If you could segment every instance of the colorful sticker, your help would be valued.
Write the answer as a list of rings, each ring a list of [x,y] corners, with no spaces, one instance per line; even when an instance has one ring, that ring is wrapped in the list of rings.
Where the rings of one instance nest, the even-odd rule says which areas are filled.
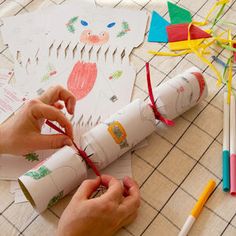
[[[41,80],[41,82],[43,82],[47,81],[52,77],[57,74],[57,72],[54,67],[53,65],[49,64],[47,68],[47,73],[44,75],[43,76]]]
[[[23,175],[28,176],[34,178],[32,179],[38,180],[50,174],[51,173],[51,169],[50,171],[46,166],[40,166],[38,170],[34,171],[29,171]]]
[[[121,37],[127,34],[128,31],[129,33],[130,29],[128,23],[129,22],[124,22],[126,21],[122,22],[122,29],[117,35],[117,37]]]
[[[68,22],[66,25],[67,28],[69,32],[74,33],[75,31],[75,29],[74,24],[78,21],[78,17],[72,17]]]
[[[49,208],[56,204],[61,198],[62,200],[63,194],[63,190],[60,192],[52,198],[49,202],[47,207]]]
[[[109,76],[109,80],[116,79],[118,79],[122,76],[123,72],[122,70],[118,70],[114,72]]]
[[[123,126],[122,126],[120,122],[116,121],[113,122],[108,124],[108,131],[111,135],[116,143],[120,145],[120,148],[124,148],[129,146],[127,142],[127,138],[126,140],[127,135],[125,130]]]
[[[39,157],[38,159],[39,155],[36,153],[29,153],[25,155],[24,154],[25,159],[31,162],[38,161],[39,161]]]

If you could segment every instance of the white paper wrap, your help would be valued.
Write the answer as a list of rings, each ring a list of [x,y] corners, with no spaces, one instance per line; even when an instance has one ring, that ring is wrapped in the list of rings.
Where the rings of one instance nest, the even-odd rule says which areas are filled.
[[[85,149],[88,155],[94,154],[90,158],[96,165],[100,169],[104,168],[123,154],[134,147],[137,144],[152,133],[155,129],[155,118],[152,109],[142,101],[138,99],[128,105],[113,115],[108,119],[98,125],[86,133],[82,138],[82,148]]]
[[[78,186],[87,176],[87,169],[85,163],[79,155],[77,155],[75,150],[70,147],[65,146],[50,157],[42,162],[34,168],[27,172],[18,179],[19,183],[23,191],[27,198],[36,210],[40,213],[48,207],[53,205],[60,199],[66,195]]]
[[[149,105],[149,101],[145,102],[137,99],[117,112],[108,119],[93,128],[82,136],[80,145],[100,171],[132,148],[152,133],[155,129],[156,122],[152,108]],[[34,207],[40,212],[46,209],[80,184],[87,176],[87,168],[84,161],[80,158],[72,148],[65,147],[53,155],[41,165],[47,168],[42,169],[40,179],[38,176],[39,166],[35,168],[37,172],[34,177],[31,170],[18,179],[24,192]],[[201,73],[196,68],[192,68],[182,74],[171,79],[154,90],[154,95],[158,109],[162,115],[169,119],[174,118],[181,114],[195,105],[207,96],[207,89],[205,81]]]
[[[167,119],[173,119],[177,117],[185,112],[207,97],[208,92],[206,83],[202,74],[198,68],[192,67],[181,74],[176,76],[173,78],[162,84],[153,90],[154,95],[159,112]]]

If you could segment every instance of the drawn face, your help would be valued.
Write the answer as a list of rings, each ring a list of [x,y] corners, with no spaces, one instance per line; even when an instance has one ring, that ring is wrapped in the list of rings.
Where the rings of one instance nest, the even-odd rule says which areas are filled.
[[[95,45],[101,45],[105,43],[109,40],[109,33],[105,31],[103,32],[98,33],[100,34],[93,34],[92,30],[87,29],[85,30],[81,33],[80,40],[83,43]]]
[[[106,43],[109,39],[109,32],[107,31],[102,31],[98,34],[94,34],[92,30],[87,28],[89,25],[89,23],[87,21],[83,20],[81,20],[80,23],[82,26],[86,28],[81,34],[80,37],[80,41],[83,43],[93,45],[101,45]],[[107,25],[106,26],[107,29],[109,29],[115,26],[117,24],[114,22],[112,22]]]

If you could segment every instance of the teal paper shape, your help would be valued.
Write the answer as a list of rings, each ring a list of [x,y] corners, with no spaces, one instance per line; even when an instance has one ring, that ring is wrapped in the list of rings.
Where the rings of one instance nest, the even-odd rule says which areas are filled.
[[[148,37],[148,42],[161,42],[166,43],[168,42],[168,38],[166,29],[166,25],[167,26],[171,24],[167,21],[155,11],[152,12],[152,17],[151,21],[150,26]]]
[[[192,22],[192,18],[191,13],[187,10],[178,6],[179,5],[174,4],[170,2],[168,2],[168,10],[170,18],[171,24],[175,24],[190,23]]]

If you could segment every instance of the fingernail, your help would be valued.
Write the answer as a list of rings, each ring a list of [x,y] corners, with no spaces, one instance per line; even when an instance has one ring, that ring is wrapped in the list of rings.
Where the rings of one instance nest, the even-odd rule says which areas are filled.
[[[73,114],[74,112],[73,105],[73,101],[71,97],[68,102],[68,110],[70,114]]]
[[[66,146],[72,146],[72,144],[73,144],[71,140],[67,138],[66,140],[65,138],[63,145],[64,143],[64,146],[68,145]]]

